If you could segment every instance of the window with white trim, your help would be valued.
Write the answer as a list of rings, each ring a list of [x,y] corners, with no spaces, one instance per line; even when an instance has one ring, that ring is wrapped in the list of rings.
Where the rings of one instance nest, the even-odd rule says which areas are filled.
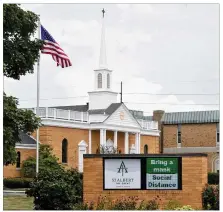
[[[177,129],[177,144],[181,144],[181,124],[178,124]]]
[[[98,88],[102,88],[102,74],[100,72],[98,75]]]
[[[220,164],[219,163],[219,159],[218,157],[215,161],[215,172],[219,173]]]
[[[16,168],[20,168],[21,162],[21,154],[18,150],[17,155]]]
[[[144,154],[148,154],[148,145],[146,145],[148,144],[144,145]]]
[[[62,163],[67,163],[67,156],[68,146],[68,142],[66,138],[64,138],[62,142]]]
[[[217,139],[218,140],[216,140],[219,145],[220,138],[219,125],[219,123],[217,123],[216,125],[216,129],[217,135],[216,133]]]
[[[107,74],[107,88],[110,88],[110,74]]]

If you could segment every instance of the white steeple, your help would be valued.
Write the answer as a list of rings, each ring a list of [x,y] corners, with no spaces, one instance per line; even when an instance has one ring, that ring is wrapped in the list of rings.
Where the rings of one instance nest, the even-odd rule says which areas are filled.
[[[88,92],[89,94],[89,108],[90,110],[95,109],[104,109],[108,107],[111,103],[117,103],[117,92],[113,92],[112,89],[112,70],[109,70],[107,64],[106,52],[105,31],[105,11],[103,8],[102,13],[102,20],[101,41],[100,51],[99,62],[99,68],[95,70],[94,69],[95,74],[94,81],[95,87],[94,91],[90,92]]]
[[[102,14],[103,14],[102,17],[102,22],[101,37],[100,55],[99,64],[99,69],[107,69],[107,65],[106,50],[105,34],[105,16],[104,18],[105,11],[103,7]]]

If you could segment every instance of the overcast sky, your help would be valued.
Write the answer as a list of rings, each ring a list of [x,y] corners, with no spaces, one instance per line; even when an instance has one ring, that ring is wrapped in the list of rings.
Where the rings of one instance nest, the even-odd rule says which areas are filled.
[[[153,110],[161,109],[167,112],[179,111],[219,109],[219,95],[194,95],[198,94],[219,94],[219,4],[213,4],[23,4],[22,7],[41,15],[41,21],[43,25],[60,45],[71,59],[73,66],[65,69],[58,68],[50,55],[41,55],[41,73],[40,106],[76,105],[88,102],[88,91],[94,90],[94,69],[98,69],[100,42],[102,8],[106,9],[106,41],[108,68],[113,70],[113,91],[120,92],[120,82],[123,81],[123,100],[129,109],[144,110],[146,115],[151,115]],[[18,97],[20,101],[20,107],[36,107],[36,69],[35,74],[31,74],[21,77],[20,81],[5,78],[4,87],[6,93]],[[151,93],[160,95],[128,95],[124,93]],[[134,103],[153,103],[151,104],[132,104]],[[193,95],[175,95],[177,94],[195,94]]]

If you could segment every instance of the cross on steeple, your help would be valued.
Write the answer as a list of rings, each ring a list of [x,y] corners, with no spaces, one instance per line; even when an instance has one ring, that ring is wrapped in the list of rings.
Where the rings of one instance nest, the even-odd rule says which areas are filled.
[[[103,19],[104,17],[105,11],[103,7],[102,11],[103,15]]]

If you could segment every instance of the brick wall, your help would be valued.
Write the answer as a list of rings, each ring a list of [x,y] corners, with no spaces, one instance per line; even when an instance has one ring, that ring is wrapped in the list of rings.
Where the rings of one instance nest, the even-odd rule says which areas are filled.
[[[182,124],[181,127],[181,146],[184,147],[212,147],[216,146],[216,124],[214,123],[206,123],[204,124]],[[177,147],[177,125],[163,125],[163,132],[164,148]]]
[[[177,147],[177,125],[163,125],[163,146],[164,148]]]
[[[83,189],[84,199],[86,202],[97,201],[98,196],[101,195],[106,196],[114,200],[122,196],[138,196],[140,200],[150,200],[158,195],[161,199],[161,209],[168,201],[172,199],[176,200],[180,202],[184,205],[191,205],[192,207],[202,209],[202,204],[201,193],[203,188],[207,182],[207,156],[197,156],[192,156],[182,157],[182,190],[133,190],[103,190],[103,159],[100,157],[84,158],[84,162]]]
[[[159,139],[159,153],[162,153],[162,142],[161,144],[162,138],[162,125],[161,120],[165,112],[166,111],[160,110],[157,110],[153,111],[153,120],[158,122],[158,130],[159,130],[161,131]]]
[[[53,154],[55,154],[59,159],[60,164],[62,161],[62,141],[65,137],[67,139],[68,143],[67,164],[65,164],[69,167],[75,168],[78,167],[78,145],[83,139],[88,145],[89,135],[89,130],[79,129],[67,128],[61,127],[57,127],[43,126],[45,127],[41,127],[39,132],[40,136],[40,142],[43,144],[50,144],[53,149]],[[93,134],[93,138],[95,138],[94,135],[94,131]],[[87,151],[88,153],[88,148]]]
[[[59,163],[63,162],[62,161],[62,141],[65,137],[68,142],[68,151],[67,164],[65,164],[65,167],[69,167],[78,168],[78,145],[83,139],[89,146],[89,130],[78,129],[58,127],[42,126],[39,131],[40,139],[40,143],[50,145],[53,149],[53,153],[59,159]],[[143,153],[143,149],[145,144],[147,144],[149,148],[149,153],[158,153],[158,137],[152,136],[141,136],[141,153]],[[95,154],[97,149],[100,145],[100,130],[92,130],[92,153]],[[15,166],[10,165],[4,168],[4,177],[20,177],[21,175],[20,170],[17,170]],[[124,148],[125,132],[118,132],[117,139],[118,149],[121,150],[121,153],[124,153],[125,149]],[[21,161],[25,160],[29,156],[35,156],[36,150],[20,149],[21,153]],[[133,143],[135,145],[135,135],[130,133],[129,134],[129,149]],[[106,130],[106,139],[110,139],[114,141],[114,132]],[[36,139],[36,131],[31,135]],[[87,152],[88,154],[88,147]]]
[[[16,164],[12,165],[4,166],[3,169],[3,174],[4,178],[15,177],[21,177],[21,169],[17,169],[16,166]],[[16,152],[20,151],[21,165],[22,168],[22,162],[27,159],[31,156],[31,157],[35,157],[36,155],[36,149],[16,149]]]
[[[141,146],[140,153],[143,154],[144,152],[144,147],[147,143],[148,147],[148,153],[152,154],[156,153],[154,154],[158,154],[159,152],[159,137],[155,136],[153,136],[141,135]]]

